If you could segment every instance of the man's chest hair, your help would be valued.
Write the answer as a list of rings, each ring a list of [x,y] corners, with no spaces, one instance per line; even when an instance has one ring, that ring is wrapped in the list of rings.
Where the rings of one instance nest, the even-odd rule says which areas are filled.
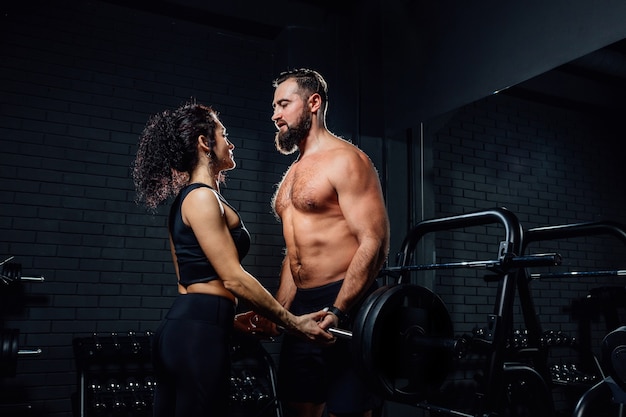
[[[292,167],[285,177],[281,184],[277,193],[276,204],[276,210],[280,214],[281,210],[291,205],[298,210],[307,212],[323,210],[329,206],[337,204],[337,198],[336,193],[325,173],[320,171],[312,164]]]

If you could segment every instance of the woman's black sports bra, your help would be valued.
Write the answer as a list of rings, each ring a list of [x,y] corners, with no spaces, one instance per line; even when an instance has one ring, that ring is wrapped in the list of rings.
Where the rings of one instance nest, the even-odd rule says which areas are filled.
[[[186,288],[190,284],[208,282],[219,278],[214,268],[208,260],[191,228],[184,224],[181,212],[182,202],[191,191],[201,187],[213,188],[205,184],[196,183],[183,187],[171,206],[169,218],[169,229],[175,250],[179,273],[179,283]],[[248,252],[250,245],[250,235],[237,211],[218,193],[216,193],[221,201],[232,209],[239,218],[239,225],[229,230],[241,261]]]

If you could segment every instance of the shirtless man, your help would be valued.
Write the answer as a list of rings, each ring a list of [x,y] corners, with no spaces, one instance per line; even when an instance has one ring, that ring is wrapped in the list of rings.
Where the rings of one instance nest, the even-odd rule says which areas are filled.
[[[322,328],[337,327],[348,328],[361,300],[375,288],[375,279],[388,254],[389,238],[389,224],[378,175],[368,156],[352,144],[332,134],[326,127],[327,84],[318,72],[304,69],[283,73],[274,81],[273,120],[278,130],[275,138],[277,149],[285,155],[299,150],[299,156],[285,174],[273,199],[274,212],[281,219],[286,247],[286,255],[281,272],[277,300],[296,315],[327,307],[329,314],[319,323]],[[285,335],[280,358],[279,383],[280,396],[287,417],[320,417],[326,405],[330,416],[372,416],[372,410],[380,406],[381,400],[370,393],[353,369],[349,341],[339,340],[331,347],[317,345]]]

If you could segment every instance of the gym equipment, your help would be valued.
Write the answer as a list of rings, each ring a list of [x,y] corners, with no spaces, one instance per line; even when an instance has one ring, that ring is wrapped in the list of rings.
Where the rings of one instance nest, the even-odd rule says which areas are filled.
[[[440,298],[424,287],[406,284],[400,284],[395,286],[381,287],[369,296],[360,309],[354,321],[354,332],[352,336],[352,347],[360,369],[363,369],[373,385],[379,387],[385,394],[406,402],[421,400],[429,391],[437,388],[443,382],[456,350],[461,349],[462,344],[454,342],[452,323],[447,310]],[[348,338],[348,332],[338,332],[334,329],[328,329],[334,333]]]
[[[42,349],[19,349],[19,329],[0,329],[0,377],[14,377],[16,374],[17,361],[19,357],[24,356],[38,355],[42,353]]]
[[[619,410],[626,402],[625,385],[616,383],[611,377],[606,377],[607,372],[620,378],[619,367],[623,366],[624,358],[618,359],[623,351],[620,347],[624,336],[622,331],[611,331],[619,326],[617,308],[626,306],[626,291],[623,286],[597,288],[591,289],[586,297],[572,302],[570,313],[579,324],[579,336],[576,342],[575,351],[579,352],[580,367],[570,365],[568,370],[552,364],[547,370],[548,349],[550,345],[541,346],[536,357],[536,368],[546,380],[578,392],[581,387],[589,387],[578,400],[573,411],[573,417],[601,416],[619,416]],[[602,235],[614,237],[626,245],[626,228],[617,222],[602,221],[531,228],[525,232],[522,254],[531,243],[552,240]],[[566,278],[577,278],[618,277],[626,275],[626,271],[620,269],[612,270],[533,273],[522,271],[518,282],[521,292],[527,292],[530,281]],[[592,351],[591,322],[600,315],[604,315],[608,333],[603,342],[603,351],[604,365],[600,363]],[[541,327],[530,296],[522,298],[521,306],[525,319],[533,336],[541,332]],[[614,363],[606,359],[614,355]]]
[[[603,417],[616,416],[622,416],[626,397],[626,326],[621,326],[607,334],[603,339],[601,352],[603,363],[603,368],[607,370],[607,375],[599,382],[591,387],[582,395],[577,404],[572,415],[574,417],[584,417],[602,415]]]
[[[95,333],[89,337],[74,338],[73,344],[77,371],[77,391],[72,397],[75,417],[111,417],[118,416],[135,417],[152,416],[154,390],[157,384],[151,362],[151,342],[152,334],[149,330],[143,334],[130,331],[124,334],[117,333],[103,334]],[[231,352],[231,413],[230,417],[281,417],[282,413],[276,391],[274,366],[270,356],[255,337],[236,334]]]
[[[602,345],[602,352],[603,364],[607,373],[612,379],[622,390],[626,390],[626,326],[622,326],[607,334],[603,340]]]
[[[73,344],[77,373],[78,392],[73,397],[74,414],[81,417],[92,416],[108,416],[121,415],[144,416],[152,415],[152,398],[155,385],[151,363],[151,332],[140,334],[130,331],[125,334],[112,333],[105,335],[94,333],[91,337],[75,338]]]
[[[561,256],[555,253],[550,253],[546,254],[538,254],[527,256],[516,256],[507,254],[496,260],[467,261],[444,263],[438,263],[418,265],[413,265],[384,268],[381,272],[381,274],[398,277],[406,272],[427,270],[450,269],[473,268],[481,268],[501,274],[513,269],[522,267],[545,266],[559,265],[562,261]]]
[[[529,274],[529,278],[534,280],[537,279],[545,279],[562,278],[579,277],[583,278],[588,277],[595,277],[618,276],[626,276],[626,270],[605,270],[601,271],[579,271],[563,272],[541,273],[533,273]]]
[[[42,276],[22,276],[22,268],[21,264],[9,262],[11,260],[15,257],[11,256],[0,263],[0,266],[2,266],[2,270],[0,274],[0,283],[7,285],[17,282],[24,281],[31,281],[42,282],[46,279]]]
[[[549,390],[542,376],[532,368],[523,363],[510,361],[510,339],[513,334],[512,321],[517,272],[520,268],[561,263],[559,254],[549,254],[521,257],[522,229],[515,215],[503,207],[461,215],[422,221],[412,228],[403,243],[396,267],[384,269],[382,274],[388,274],[396,279],[395,284],[379,288],[367,298],[355,316],[352,332],[340,329],[330,329],[336,336],[350,339],[355,353],[356,368],[361,370],[374,389],[384,395],[386,399],[408,404],[439,413],[465,417],[493,415],[553,415],[553,407]],[[411,271],[469,268],[484,268],[492,272],[484,281],[499,283],[493,313],[487,316],[487,330],[471,336],[464,335],[455,339],[451,319],[441,299],[428,289],[408,282]],[[496,259],[485,261],[467,261],[437,264],[412,265],[413,253],[420,239],[428,233],[490,224],[504,226],[504,239],[500,242]],[[476,353],[486,358],[473,403],[473,410],[467,412],[448,407],[436,398],[449,370],[468,353]]]
[[[20,329],[0,328],[0,380],[6,377],[16,377],[18,359],[31,356],[36,356],[42,353],[42,349],[20,349],[19,344]],[[0,263],[1,268],[0,275],[0,307],[7,307],[7,300],[15,301],[8,295],[1,292],[4,290],[11,292],[22,289],[18,286],[21,281],[43,281],[43,277],[24,277],[22,274],[22,267],[20,263],[8,262],[15,258],[11,256]],[[16,398],[13,398],[10,394],[6,396],[10,403],[5,403],[4,398],[0,403],[0,415],[26,415],[32,410],[32,406],[27,403],[15,403]],[[4,386],[0,383],[0,391],[4,391]]]
[[[264,348],[256,335],[249,335],[234,333],[234,342],[231,353],[231,413],[231,417],[282,417],[282,409],[277,394],[275,365],[270,355]]]
[[[16,375],[16,371],[18,352],[18,345],[19,329],[4,329],[0,331],[0,376],[8,376],[12,377]]]

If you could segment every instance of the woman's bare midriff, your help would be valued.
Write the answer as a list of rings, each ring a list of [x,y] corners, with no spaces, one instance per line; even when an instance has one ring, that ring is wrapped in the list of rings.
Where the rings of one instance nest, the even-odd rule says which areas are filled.
[[[189,285],[186,289],[186,293],[191,294],[202,294],[213,295],[222,297],[226,298],[230,300],[236,304],[237,300],[235,296],[229,291],[224,287],[223,283],[220,279],[216,279],[208,282],[196,283]]]

